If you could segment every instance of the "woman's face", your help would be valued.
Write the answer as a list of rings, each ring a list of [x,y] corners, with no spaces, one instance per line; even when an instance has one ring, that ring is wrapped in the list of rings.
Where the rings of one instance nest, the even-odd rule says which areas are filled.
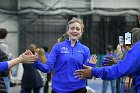
[[[82,34],[81,25],[77,22],[73,23],[72,22],[69,26],[67,33],[69,35],[69,39],[73,41],[77,41],[81,36]]]

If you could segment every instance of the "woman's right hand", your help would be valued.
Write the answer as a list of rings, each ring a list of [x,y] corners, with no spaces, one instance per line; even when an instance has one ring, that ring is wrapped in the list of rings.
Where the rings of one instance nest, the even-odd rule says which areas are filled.
[[[33,54],[30,50],[26,50],[25,52],[21,54],[18,58],[19,59],[21,63],[25,63],[30,64],[35,62],[33,61],[36,61],[37,56]]]

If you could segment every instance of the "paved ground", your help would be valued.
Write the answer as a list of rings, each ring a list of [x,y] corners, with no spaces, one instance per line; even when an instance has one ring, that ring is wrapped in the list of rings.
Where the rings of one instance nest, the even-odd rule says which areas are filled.
[[[94,92],[97,93],[101,93],[102,89],[102,80],[100,79],[94,79],[96,80],[92,79],[90,80],[88,80],[88,86],[96,91]],[[108,90],[107,93],[111,93],[111,88],[112,87],[108,86]]]
[[[102,80],[100,79],[95,79],[97,80],[92,79],[90,80],[88,80],[88,86],[93,89],[94,89],[96,93],[101,93],[102,87]],[[19,85],[17,86],[11,88],[11,93],[20,93],[20,86]],[[106,93],[111,93],[110,89],[110,85],[108,88],[108,92]]]

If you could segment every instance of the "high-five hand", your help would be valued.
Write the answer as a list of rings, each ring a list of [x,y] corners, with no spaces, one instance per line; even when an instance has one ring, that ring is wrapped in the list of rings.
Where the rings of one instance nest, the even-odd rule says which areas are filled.
[[[97,58],[96,54],[95,54],[91,56],[89,63],[94,64],[96,64],[97,60]]]
[[[31,51],[29,50],[25,51],[27,52],[22,53],[19,57],[19,58],[22,64],[23,63],[28,63],[26,64],[34,63],[34,62],[36,59],[36,55],[33,55]]]

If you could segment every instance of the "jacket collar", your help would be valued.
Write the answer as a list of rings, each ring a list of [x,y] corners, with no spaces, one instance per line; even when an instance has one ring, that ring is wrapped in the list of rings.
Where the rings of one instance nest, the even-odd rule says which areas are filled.
[[[68,39],[67,39],[64,41],[68,43],[67,44],[71,46],[71,41]],[[77,40],[74,46],[75,46],[80,43],[79,40]]]

